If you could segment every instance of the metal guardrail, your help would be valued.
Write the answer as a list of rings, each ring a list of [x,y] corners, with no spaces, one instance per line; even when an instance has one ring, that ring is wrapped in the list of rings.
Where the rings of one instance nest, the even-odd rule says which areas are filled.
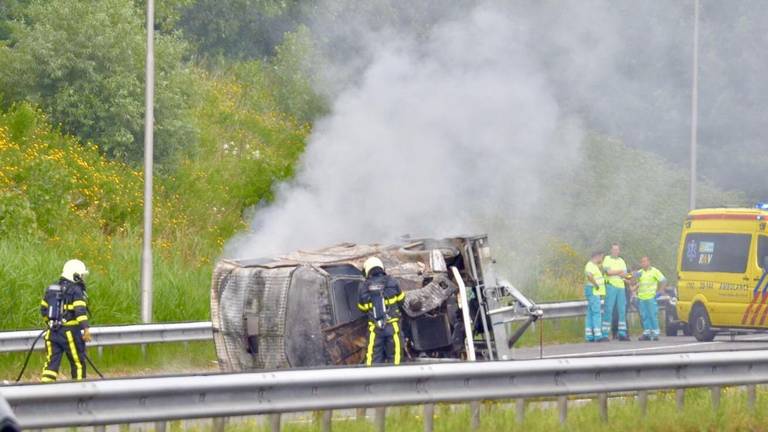
[[[564,402],[567,395],[601,394],[601,400],[611,392],[628,392],[713,386],[750,385],[768,382],[768,351],[741,351],[637,356],[464,363],[409,365],[394,367],[316,369],[312,370],[283,370],[248,373],[143,378],[0,387],[0,396],[8,401],[23,428],[41,428],[98,425],[291,412],[503,399],[559,396]]]
[[[100,346],[146,344],[169,342],[203,341],[212,339],[212,322],[195,322],[131,325],[92,327],[91,332],[94,340],[87,345],[96,347]],[[0,352],[18,352],[27,351],[42,330],[25,330],[21,331],[5,332],[0,333]],[[39,342],[35,349],[40,350],[44,349],[44,344]]]
[[[95,347],[118,345],[150,344],[155,343],[201,341],[213,339],[212,325],[210,321],[199,322],[168,323],[91,327],[93,341],[87,345]],[[584,315],[586,308],[586,301],[566,301],[562,302],[539,303],[535,306],[542,311],[544,319],[561,319],[579,317]],[[0,332],[0,353],[7,352],[22,352],[28,350],[41,330],[21,330],[23,331]],[[489,311],[490,315],[508,313],[512,316],[503,321],[507,322],[517,322],[527,320],[530,314],[521,307],[517,305]],[[666,296],[662,296],[659,300],[659,306],[663,307],[670,299]],[[38,343],[36,350],[42,350],[44,344]]]
[[[537,309],[543,312],[542,318],[547,320],[554,319],[561,319],[581,317],[585,315],[587,303],[585,299],[577,301],[549,302],[535,304]],[[509,318],[505,319],[504,322],[518,322],[525,321],[529,318],[529,313],[518,305],[514,305],[489,311],[489,315],[504,314],[512,314]],[[658,298],[658,307],[663,308],[671,301],[669,296],[664,295]]]

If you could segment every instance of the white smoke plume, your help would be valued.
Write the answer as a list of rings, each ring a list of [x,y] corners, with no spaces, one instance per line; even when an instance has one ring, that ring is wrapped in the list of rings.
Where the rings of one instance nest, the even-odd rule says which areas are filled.
[[[363,71],[350,85],[340,86],[329,116],[316,124],[294,180],[278,186],[275,203],[256,212],[251,233],[231,241],[227,254],[239,258],[253,258],[344,241],[362,242],[391,240],[407,233],[413,236],[443,236],[489,232],[492,236],[499,220],[527,220],[535,216],[543,186],[555,174],[576,161],[583,131],[561,109],[544,67],[531,51],[536,45],[531,26],[537,22],[529,17],[521,17],[504,8],[486,4],[464,10],[411,33],[384,28],[360,42],[366,52],[350,59],[350,70]],[[594,53],[605,55],[598,45]],[[578,42],[563,40],[568,46]],[[360,57],[367,60],[361,68]]]

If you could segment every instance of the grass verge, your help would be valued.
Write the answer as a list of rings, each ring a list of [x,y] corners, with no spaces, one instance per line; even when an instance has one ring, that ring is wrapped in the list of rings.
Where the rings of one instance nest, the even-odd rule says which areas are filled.
[[[609,400],[609,418],[607,422],[601,421],[597,403],[590,401],[573,402],[569,405],[568,420],[563,426],[559,422],[559,415],[554,403],[534,403],[529,405],[523,422],[517,422],[514,408],[508,401],[498,402],[485,402],[482,409],[480,431],[549,431],[556,430],[602,432],[611,432],[627,430],[642,431],[768,431],[768,393],[759,390],[755,410],[747,407],[746,394],[741,387],[724,389],[719,409],[713,410],[709,390],[695,389],[686,391],[686,404],[684,410],[677,411],[674,392],[659,393],[649,398],[647,415],[643,417],[633,397]],[[434,427],[435,432],[469,430],[470,420],[470,410],[464,406],[439,405],[435,410]],[[419,432],[424,430],[421,407],[399,407],[390,409],[386,421],[386,431]],[[372,424],[365,420],[346,420],[338,419],[333,422],[332,430],[336,432],[366,432],[375,430]],[[319,422],[313,422],[311,413],[302,421],[285,421],[282,430],[288,432],[314,432],[320,430]],[[266,421],[249,420],[229,423],[227,431],[269,431]],[[201,432],[211,430],[208,421],[171,423],[171,431],[189,430]]]

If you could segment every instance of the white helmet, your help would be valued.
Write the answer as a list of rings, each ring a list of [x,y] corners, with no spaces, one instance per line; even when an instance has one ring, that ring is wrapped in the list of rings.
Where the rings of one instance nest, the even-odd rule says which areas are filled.
[[[81,260],[73,259],[69,260],[64,264],[61,276],[62,277],[72,282],[77,282],[81,280],[89,273],[85,265]]]
[[[373,269],[377,267],[384,270],[384,266],[382,262],[378,257],[372,256],[367,259],[363,264],[364,274],[367,277]]]

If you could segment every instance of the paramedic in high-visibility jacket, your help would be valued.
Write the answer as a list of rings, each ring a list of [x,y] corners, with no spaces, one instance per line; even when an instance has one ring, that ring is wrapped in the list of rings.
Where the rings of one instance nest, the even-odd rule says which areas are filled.
[[[584,292],[587,303],[585,322],[585,340],[588,342],[604,342],[608,341],[608,337],[601,332],[601,299],[605,296],[606,290],[604,278],[601,267],[603,256],[603,252],[595,251],[585,266],[585,279]]]
[[[84,263],[76,259],[67,261],[64,265],[62,273],[58,282],[49,286],[46,291],[40,305],[40,311],[48,328],[45,333],[45,341],[46,359],[42,372],[41,382],[53,382],[57,379],[62,357],[65,353],[70,363],[72,379],[81,380],[86,379],[86,352],[85,343],[92,341],[89,327],[86,289],[84,279],[88,272]]]
[[[637,296],[643,329],[643,334],[638,340],[645,341],[654,340],[658,340],[660,334],[658,314],[657,294],[663,291],[667,284],[667,280],[661,271],[652,266],[649,258],[645,256],[641,258],[641,269],[634,274]]]
[[[621,341],[629,341],[626,317],[626,297],[624,276],[627,276],[627,266],[624,260],[619,256],[620,252],[620,248],[619,244],[615,243],[611,246],[611,253],[603,259],[602,265],[604,274],[606,275],[606,292],[602,331],[605,335],[609,334],[613,315],[614,307],[618,312],[618,339]]]
[[[403,351],[403,342],[400,324],[400,308],[406,296],[401,290],[397,281],[385,273],[384,266],[381,260],[376,257],[370,257],[365,262],[363,266],[366,279],[359,292],[358,309],[367,314],[369,337],[366,350],[365,361],[367,366],[377,363],[392,362],[395,366],[400,363]]]

